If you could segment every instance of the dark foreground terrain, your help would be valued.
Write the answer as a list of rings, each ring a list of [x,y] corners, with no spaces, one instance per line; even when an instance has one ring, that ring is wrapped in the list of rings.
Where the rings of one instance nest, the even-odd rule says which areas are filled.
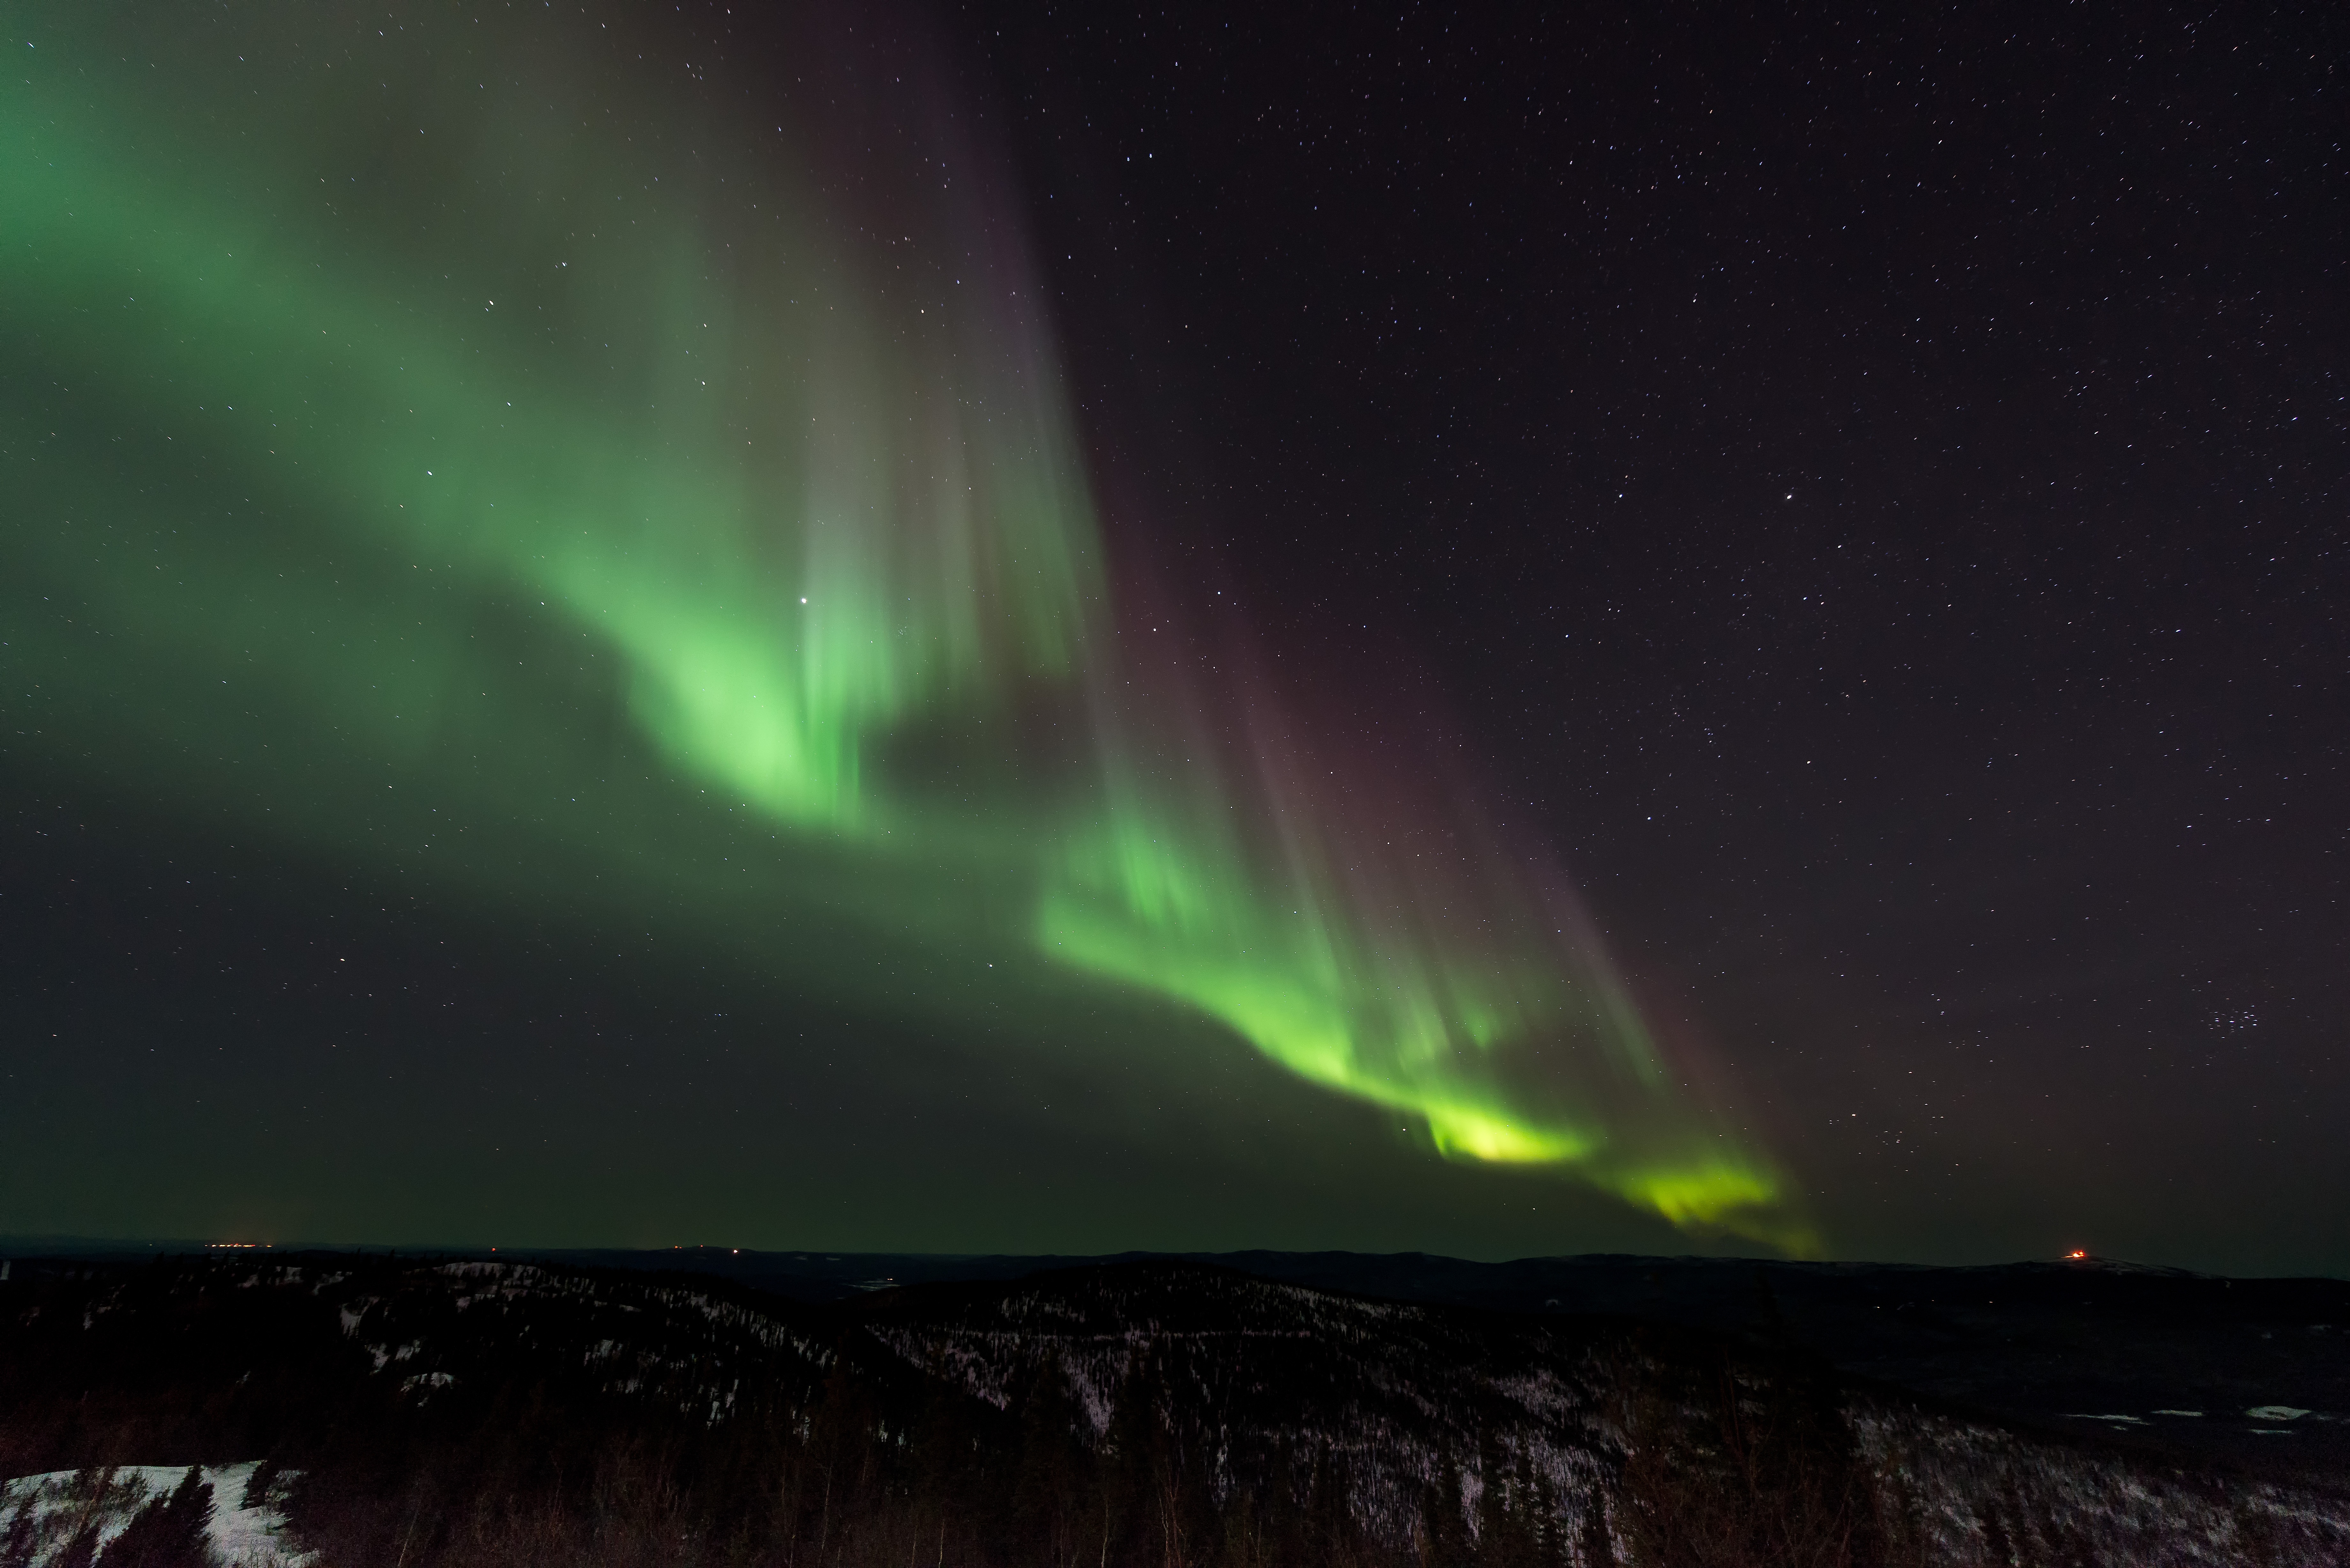
[[[1035,1565],[1336,1564],[1561,1568],[1567,1564],[2293,1564],[2350,1562],[2350,1511],[2331,1458],[2338,1376],[2338,1286],[2309,1281],[2270,1299],[2247,1284],[2116,1269],[1854,1271],[1637,1260],[1556,1260],[1509,1265],[1267,1254],[1222,1263],[1145,1258],[1034,1272],[1035,1260],[889,1260],[707,1252],[665,1258],[541,1261],[268,1253],[132,1262],[16,1258],[0,1290],[0,1477],[18,1477],[0,1511],[0,1565],[192,1562],[191,1511],[205,1497],[283,1524],[244,1555],[342,1564],[694,1563]],[[2249,1401],[2158,1420],[2146,1399],[2182,1388]]]

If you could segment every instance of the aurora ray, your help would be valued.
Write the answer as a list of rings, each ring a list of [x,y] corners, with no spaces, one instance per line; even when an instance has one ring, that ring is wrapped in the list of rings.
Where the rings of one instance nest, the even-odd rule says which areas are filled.
[[[0,167],[8,394],[10,687],[48,760],[131,786],[156,772],[255,824],[362,862],[389,853],[316,778],[326,756],[429,784],[488,835],[556,839],[620,876],[668,877],[705,901],[767,898],[916,943],[1024,952],[1038,986],[1102,986],[1207,1016],[1292,1074],[1411,1118],[1443,1157],[1567,1171],[1680,1224],[1806,1246],[1776,1169],[1685,1095],[1570,894],[1459,803],[1398,789],[1237,654],[1213,672],[1150,659],[1110,566],[1038,287],[991,164],[919,82],[900,107],[932,128],[865,151],[725,96],[653,85],[618,14],[369,26],[332,6],[247,21],[59,7],[42,18],[29,80],[0,107],[16,156]],[[647,824],[658,790],[614,763],[646,756],[713,816],[770,824],[775,865],[747,891]],[[494,881],[480,836],[428,874]],[[598,814],[575,824],[546,803],[577,785]],[[574,701],[609,722],[554,710],[569,665]]]

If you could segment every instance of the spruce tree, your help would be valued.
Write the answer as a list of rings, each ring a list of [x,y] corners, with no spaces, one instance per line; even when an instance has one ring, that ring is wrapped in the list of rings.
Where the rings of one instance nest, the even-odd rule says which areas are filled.
[[[45,1568],[91,1568],[98,1555],[101,1531],[101,1510],[115,1484],[116,1466],[85,1468],[76,1472],[66,1495],[79,1506],[73,1529],[66,1542],[48,1559]]]
[[[1009,1503],[1009,1533],[1006,1542],[1014,1560],[1050,1568],[1066,1568],[1076,1560],[1077,1520],[1087,1492],[1086,1477],[1093,1463],[1074,1431],[1080,1412],[1058,1358],[1047,1358],[1039,1368],[1021,1404],[1021,1437]]]
[[[270,1506],[270,1493],[283,1472],[276,1459],[267,1459],[258,1464],[249,1475],[242,1494],[241,1506],[249,1510]]]
[[[209,1560],[207,1528],[213,1511],[213,1490],[199,1468],[192,1465],[176,1489],[167,1496],[148,1502],[97,1559],[98,1568],[204,1568]]]
[[[1534,1465],[1532,1489],[1533,1562],[1536,1568],[1566,1568],[1567,1562],[1562,1513],[1557,1491],[1547,1469]]]
[[[31,1568],[38,1535],[38,1514],[29,1489],[12,1516],[6,1533],[0,1535],[0,1568]]]
[[[1462,1480],[1457,1460],[1449,1448],[1440,1452],[1437,1474],[1426,1507],[1425,1525],[1430,1568],[1471,1568],[1472,1551],[1462,1499]]]
[[[94,1517],[85,1520],[75,1532],[47,1562],[44,1568],[90,1568],[97,1557],[99,1534],[99,1526]]]
[[[1477,1559],[1481,1568],[1509,1568],[1503,1539],[1506,1532],[1505,1511],[1506,1501],[1501,1458],[1492,1430],[1489,1427],[1481,1428],[1479,1436],[1478,1469],[1481,1488],[1477,1511]]]
[[[1317,1454],[1308,1506],[1310,1538],[1316,1563],[1337,1565],[1353,1562],[1357,1556],[1357,1531],[1351,1503],[1351,1481],[1344,1454],[1324,1441]]]
[[[1139,1347],[1132,1355],[1113,1407],[1102,1452],[1098,1500],[1102,1511],[1100,1563],[1154,1564],[1162,1554],[1154,1549],[1159,1522],[1152,1503],[1154,1459],[1162,1445],[1152,1353]]]
[[[1284,1565],[1309,1561],[1306,1541],[1306,1516],[1300,1501],[1295,1449],[1290,1435],[1284,1433],[1276,1443],[1265,1494],[1263,1537],[1274,1561]],[[1305,1494],[1311,1495],[1310,1476]]]
[[[1579,1540],[1580,1568],[1613,1568],[1617,1561],[1613,1538],[1607,1521],[1605,1501],[1596,1479],[1585,1501]]]

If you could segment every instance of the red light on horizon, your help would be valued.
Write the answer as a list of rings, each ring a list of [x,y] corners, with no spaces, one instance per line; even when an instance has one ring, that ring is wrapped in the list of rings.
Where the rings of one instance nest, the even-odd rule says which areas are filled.
[[[2076,1249],[2065,1254],[2067,1261],[2086,1261],[2088,1254],[2085,1250]]]

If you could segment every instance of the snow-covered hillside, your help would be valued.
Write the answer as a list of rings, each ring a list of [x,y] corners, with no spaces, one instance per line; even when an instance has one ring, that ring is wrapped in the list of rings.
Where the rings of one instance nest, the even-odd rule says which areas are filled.
[[[2022,1429],[1846,1380],[1792,1345],[1616,1319],[1503,1314],[1366,1299],[1191,1263],[1149,1260],[989,1282],[881,1291],[824,1307],[711,1282],[520,1263],[318,1259],[254,1267],[211,1261],[17,1279],[0,1289],[0,1463],[34,1470],[6,1493],[29,1546],[0,1565],[44,1564],[86,1525],[100,1542],[185,1474],[161,1459],[203,1457],[215,1507],[207,1538],[225,1563],[366,1560],[394,1532],[407,1563],[791,1562],[816,1548],[827,1563],[1055,1564],[1347,1562],[1365,1568],[1597,1568],[1603,1563],[2278,1565],[2350,1563],[2350,1501],[2325,1486],[2174,1464],[2106,1442]],[[248,1488],[255,1453],[288,1467],[278,1482]],[[94,1464],[132,1463],[102,1487]]]
[[[40,1568],[90,1547],[100,1554],[119,1539],[141,1510],[168,1499],[185,1479],[186,1467],[125,1466],[110,1470],[64,1470],[15,1479],[0,1487],[0,1563]],[[220,1568],[307,1568],[316,1556],[298,1548],[286,1534],[286,1516],[272,1499],[277,1490],[265,1473],[255,1487],[258,1461],[198,1467],[202,1485],[209,1489],[209,1514],[203,1528],[203,1542]]]

